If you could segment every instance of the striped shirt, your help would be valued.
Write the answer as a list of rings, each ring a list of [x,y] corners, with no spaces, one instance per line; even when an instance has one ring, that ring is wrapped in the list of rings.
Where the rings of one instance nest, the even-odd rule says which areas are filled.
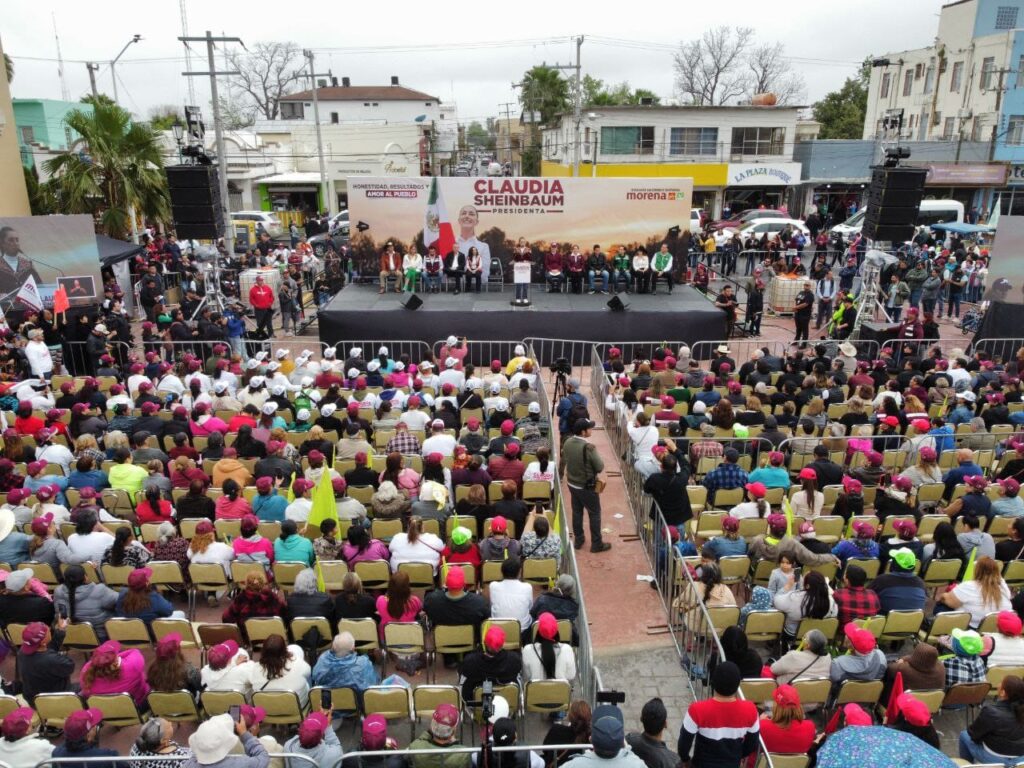
[[[687,761],[692,746],[693,755],[690,761],[691,768],[738,768],[742,759],[756,750],[759,727],[759,719],[756,706],[753,702],[740,700],[724,701],[708,699],[690,705],[684,718],[678,742],[678,753],[681,760]]]

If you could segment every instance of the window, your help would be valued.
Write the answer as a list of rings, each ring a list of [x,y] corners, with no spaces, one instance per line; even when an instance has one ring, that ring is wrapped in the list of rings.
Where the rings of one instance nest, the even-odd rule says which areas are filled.
[[[1018,12],[1018,8],[1014,6],[999,6],[996,13],[995,26],[995,30],[1010,30],[1017,27]]]
[[[425,101],[425,106],[429,107],[432,106],[432,102],[428,101],[426,103]]]
[[[1016,146],[1024,145],[1024,115],[1011,115],[1008,119],[1008,125],[1006,137],[1006,144]]]
[[[304,109],[302,103],[288,102],[280,102],[281,119],[302,119],[304,116]]]
[[[732,154],[749,155],[783,155],[785,139],[785,128],[752,127],[750,128],[733,128],[732,133]]]
[[[890,85],[891,77],[890,73],[887,72],[883,74],[880,87],[880,98],[884,99],[889,97]]]
[[[948,139],[952,136],[954,127],[954,117],[946,117],[943,124],[942,139]]]
[[[603,154],[618,154],[622,155],[639,154],[652,154],[654,146],[654,126],[645,127],[601,127],[600,149]]]
[[[670,146],[669,153],[673,155],[715,155],[717,152],[718,128],[670,128]]]
[[[902,95],[905,97],[911,95],[913,84],[914,74],[913,70],[907,70],[904,75],[904,79]]]
[[[22,126],[20,129],[23,143],[27,144],[31,143],[35,141],[34,132],[34,128],[31,126]]]
[[[380,106],[378,102],[373,102],[372,105],[374,107]]]
[[[334,124],[338,124],[339,122],[339,114],[336,112],[331,112],[330,115],[331,123]]]
[[[924,93],[929,94],[933,92],[935,77],[935,67],[930,65],[927,69],[925,74]]]
[[[994,67],[994,57],[987,57],[983,59],[981,70],[980,88],[985,89],[990,89],[992,86],[992,79]]]
[[[1021,55],[1018,60],[1017,73],[1015,85],[1015,88],[1020,88],[1024,87],[1024,55]]]
[[[959,92],[961,87],[962,82],[964,62],[958,61],[953,64],[950,80],[950,92]]]
[[[364,102],[364,107],[369,107],[370,105],[370,103],[368,102]]]
[[[975,118],[972,125],[971,140],[974,141],[980,141],[983,133],[983,122],[979,118]]]
[[[914,79],[919,79],[923,76],[924,72],[924,63],[919,63],[915,65],[914,74]]]

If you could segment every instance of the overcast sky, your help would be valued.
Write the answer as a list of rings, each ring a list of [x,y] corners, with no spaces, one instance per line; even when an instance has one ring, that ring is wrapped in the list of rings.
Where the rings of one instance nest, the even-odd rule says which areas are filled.
[[[809,104],[840,85],[864,56],[925,46],[935,37],[941,3],[937,0],[861,0],[855,3],[735,0],[728,4],[649,0],[644,4],[521,0],[511,3],[389,1],[291,4],[264,0],[186,0],[190,35],[202,35],[206,30],[240,37],[248,44],[260,41],[290,41],[316,51],[318,71],[351,77],[354,85],[387,84],[393,74],[405,85],[457,103],[460,121],[499,115],[499,104],[517,99],[511,86],[530,66],[543,62],[569,64],[575,55],[574,34],[589,36],[582,48],[583,72],[610,82],[628,81],[634,87],[648,87],[664,99],[673,97],[672,47],[708,27],[724,23],[754,26],[760,41],[783,42],[796,70],[805,77]],[[55,17],[64,59],[64,81],[73,101],[89,91],[85,61],[100,61],[99,89],[109,95],[112,91],[108,62],[136,32],[145,38],[128,50],[117,66],[120,104],[142,117],[158,104],[185,104],[187,96],[178,0],[2,0],[3,22],[0,28],[4,50],[15,59],[16,72],[11,91],[16,98],[62,98],[53,25]],[[209,87],[206,79],[196,79],[197,98],[205,114],[209,108]],[[204,45],[193,59],[194,70],[206,70]]]

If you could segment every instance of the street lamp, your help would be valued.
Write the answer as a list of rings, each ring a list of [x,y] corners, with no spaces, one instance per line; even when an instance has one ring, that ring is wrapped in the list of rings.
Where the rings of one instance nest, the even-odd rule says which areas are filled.
[[[183,145],[184,127],[180,121],[176,119],[172,126],[171,125],[172,132],[178,148],[179,164],[183,163],[182,147]]]
[[[136,43],[142,40],[142,36],[136,33],[131,40],[125,45],[117,56],[110,62],[110,66],[113,86],[113,95],[115,104],[119,103],[118,102],[117,81],[116,77],[115,66],[117,62],[126,51],[131,44]]]

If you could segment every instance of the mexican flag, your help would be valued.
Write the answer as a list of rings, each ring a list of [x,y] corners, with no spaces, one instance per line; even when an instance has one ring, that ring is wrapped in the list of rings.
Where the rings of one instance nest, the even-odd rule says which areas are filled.
[[[441,256],[445,256],[455,248],[455,236],[438,184],[438,179],[434,177],[431,184],[428,206],[425,213],[425,221],[423,233],[424,249],[434,245]]]

